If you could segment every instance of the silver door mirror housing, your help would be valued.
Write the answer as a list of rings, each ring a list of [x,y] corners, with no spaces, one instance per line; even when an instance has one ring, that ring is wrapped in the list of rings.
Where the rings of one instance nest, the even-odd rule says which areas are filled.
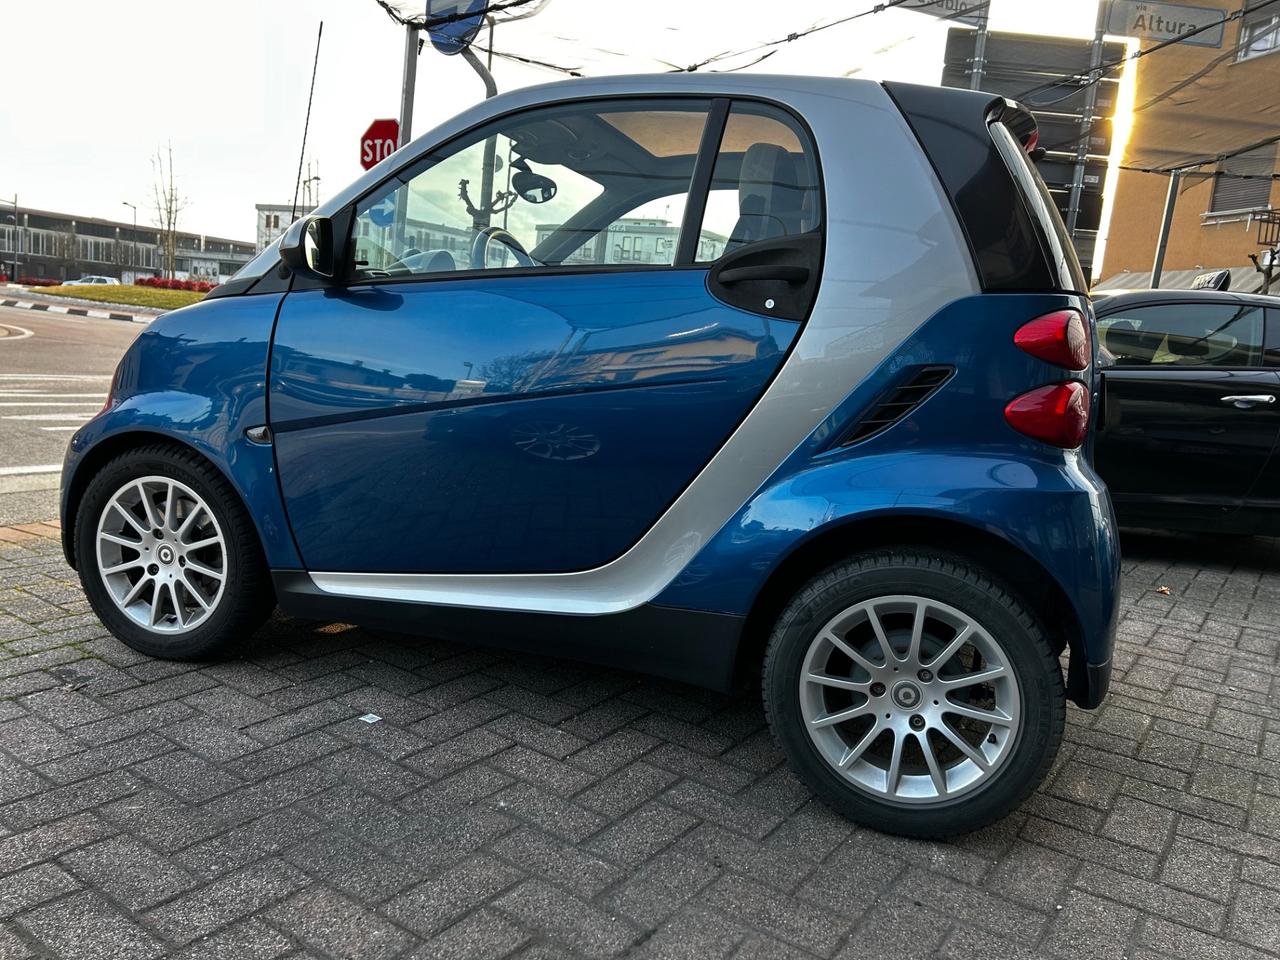
[[[280,257],[294,271],[311,274],[323,279],[332,279],[335,271],[332,221],[324,216],[306,216],[296,221],[287,229],[280,243]]]

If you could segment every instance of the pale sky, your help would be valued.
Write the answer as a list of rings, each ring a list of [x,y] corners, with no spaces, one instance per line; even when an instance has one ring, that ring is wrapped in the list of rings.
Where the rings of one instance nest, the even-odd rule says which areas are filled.
[[[403,32],[372,0],[122,0],[60,0],[57,4],[5,2],[0,78],[0,202],[8,205],[16,191],[20,206],[128,221],[133,214],[121,202],[137,203],[139,223],[151,223],[152,154],[171,140],[179,189],[188,201],[179,229],[252,241],[255,203],[292,200],[317,26],[325,22],[306,154],[321,172],[320,196],[327,197],[359,175],[358,140],[371,119],[398,115]],[[495,47],[531,56],[566,49],[565,37],[626,54],[584,53],[582,64],[588,74],[662,70],[653,56],[685,62],[772,39],[873,6],[875,0],[812,0],[788,5],[769,0],[551,0],[542,15],[498,28]],[[800,39],[750,70],[938,82],[948,25],[920,14],[891,10]],[[419,134],[484,96],[480,81],[461,58],[440,56],[427,45],[420,57],[413,132]],[[1088,36],[1092,33],[1096,0],[991,0],[992,29]],[[499,60],[493,69],[500,91],[561,78],[556,73]]]

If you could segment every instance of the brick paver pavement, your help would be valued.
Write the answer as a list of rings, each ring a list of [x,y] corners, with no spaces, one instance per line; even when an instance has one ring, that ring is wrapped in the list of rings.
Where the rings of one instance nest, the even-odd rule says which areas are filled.
[[[246,659],[198,666],[147,660],[104,635],[45,526],[0,529],[0,958],[372,958],[737,957],[1180,958],[1238,960],[1280,955],[1280,717],[1276,714],[1280,621],[1280,550],[1268,543],[1127,538],[1123,613],[1112,696],[1098,713],[1071,712],[1061,757],[1042,790],[1008,820],[956,843],[917,843],[857,829],[812,801],[769,739],[755,695],[732,698],[628,674],[352,628],[275,619]]]

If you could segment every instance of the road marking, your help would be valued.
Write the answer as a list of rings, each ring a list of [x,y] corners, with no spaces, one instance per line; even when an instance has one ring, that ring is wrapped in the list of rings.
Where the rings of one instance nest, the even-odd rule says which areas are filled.
[[[0,380],[35,381],[110,381],[112,375],[97,375],[65,374],[60,375],[50,374],[28,374],[0,373]]]
[[[89,401],[78,401],[66,402],[44,401],[25,402],[11,401],[0,401],[0,407],[95,407],[99,404]]]
[[[0,467],[0,476],[20,476],[61,472],[62,466],[57,464],[50,465],[41,465],[6,467]]]
[[[34,336],[33,331],[16,325],[0,323],[0,328],[19,332],[14,336],[6,335],[0,337],[0,342],[6,342],[12,340],[19,340]]]
[[[84,422],[92,417],[93,413],[68,413],[66,414],[33,414],[0,416],[0,420],[29,421],[69,421]]]
[[[43,431],[74,431],[80,428],[77,426],[44,426],[37,428]]]
[[[0,397],[18,399],[55,398],[67,399],[79,397],[105,399],[105,394],[99,392],[59,393],[42,392],[35,390],[6,390],[0,389]]]

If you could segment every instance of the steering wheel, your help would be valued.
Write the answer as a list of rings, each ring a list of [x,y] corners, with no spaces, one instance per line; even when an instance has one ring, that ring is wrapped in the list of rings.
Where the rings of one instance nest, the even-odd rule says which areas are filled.
[[[478,232],[472,243],[470,253],[470,269],[485,269],[487,265],[487,253],[490,242],[496,240],[509,248],[514,255],[518,265],[529,267],[537,265],[517,238],[501,227],[491,226]]]

